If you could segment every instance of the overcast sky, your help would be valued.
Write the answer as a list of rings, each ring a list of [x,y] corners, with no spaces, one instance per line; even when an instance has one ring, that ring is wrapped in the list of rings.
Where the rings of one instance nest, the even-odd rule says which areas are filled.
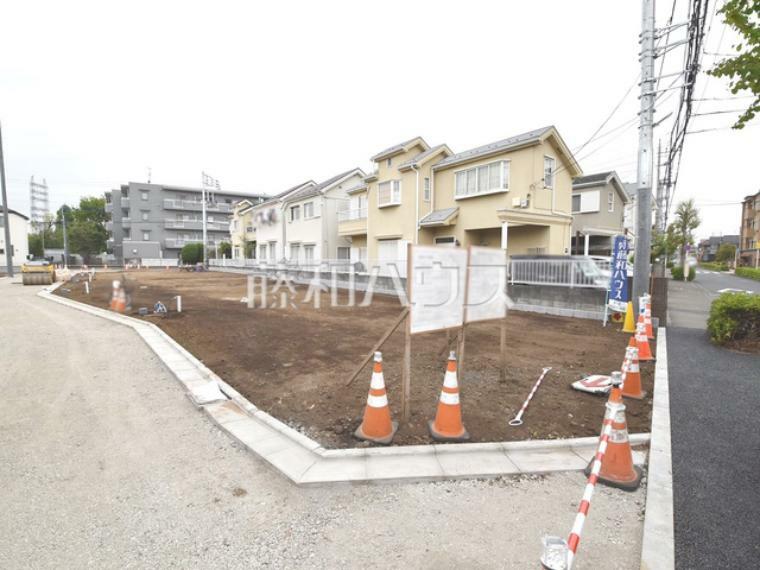
[[[223,2],[3,2],[0,24],[0,116],[2,122],[10,207],[29,213],[28,178],[47,178],[53,208],[84,195],[97,195],[128,181],[145,181],[151,167],[153,182],[199,186],[201,169],[221,179],[223,188],[273,194],[307,179],[320,180],[357,165],[366,169],[373,152],[419,134],[431,144],[446,142],[455,152],[553,123],[573,151],[585,142],[637,80],[640,1],[427,2],[395,1]],[[703,215],[699,236],[739,232],[740,199],[760,189],[757,165],[760,148],[760,128],[750,127],[741,132],[724,129],[688,136],[675,201],[694,196]],[[577,156],[585,173],[616,169],[624,181],[635,181],[637,90],[635,86],[602,132],[630,124],[586,146]],[[718,15],[711,25],[706,51],[727,52],[735,38]],[[699,97],[730,97],[724,81],[702,77],[696,91]],[[692,130],[729,127],[735,113],[693,118]],[[700,112],[739,108],[747,100],[702,102]],[[679,94],[660,99],[656,120],[673,110]],[[683,52],[674,49],[665,60],[665,73],[679,68]],[[664,25],[671,2],[659,1],[658,25]],[[666,119],[654,135],[667,139],[670,122]],[[707,55],[703,61],[710,67],[716,56]],[[682,18],[686,1],[678,4]]]

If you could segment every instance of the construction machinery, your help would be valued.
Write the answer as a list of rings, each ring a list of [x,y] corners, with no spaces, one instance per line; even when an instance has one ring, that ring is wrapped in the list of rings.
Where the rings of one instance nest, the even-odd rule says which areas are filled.
[[[33,261],[29,261],[22,265],[21,272],[23,285],[52,285],[55,281],[55,268],[53,264],[45,260],[37,260]]]

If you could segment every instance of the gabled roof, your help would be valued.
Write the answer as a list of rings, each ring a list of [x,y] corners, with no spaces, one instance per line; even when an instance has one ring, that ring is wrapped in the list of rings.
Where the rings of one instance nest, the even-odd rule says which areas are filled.
[[[350,195],[358,192],[365,191],[367,190],[368,186],[365,182],[361,182],[361,183],[351,187],[346,190],[346,193]]]
[[[298,185],[292,187],[286,190],[271,197],[265,201],[255,205],[255,206],[268,205],[276,202],[280,202],[285,200],[288,196],[304,189],[316,186],[316,184],[313,180],[309,180]]]
[[[321,183],[306,187],[287,196],[284,201],[289,202],[296,201],[321,194],[327,191],[340,182],[352,176],[357,175],[363,178],[366,174],[359,168],[353,168],[353,169],[343,172],[326,180]]]
[[[565,156],[572,169],[571,174],[581,175],[582,172],[571,152],[562,139],[554,126],[547,126],[480,146],[469,150],[454,154],[436,164],[433,168],[437,170],[453,166],[473,160],[508,151],[541,143],[549,137],[553,137],[559,149]]]
[[[444,153],[446,157],[452,155],[453,153],[449,147],[445,144],[440,144],[426,150],[401,164],[398,167],[399,170],[406,170],[410,169],[414,166],[418,166],[440,153]]]
[[[418,144],[423,147],[424,150],[428,150],[431,147],[426,143],[422,137],[417,136],[401,143],[394,145],[383,150],[371,157],[371,161],[376,161],[391,157],[393,156],[407,151],[414,146]]]
[[[609,184],[616,188],[617,192],[622,198],[625,203],[629,203],[631,199],[625,185],[622,182],[615,171],[604,172],[592,174],[575,178],[572,186],[573,190],[582,190],[586,188],[590,188]]]
[[[28,221],[29,221],[30,218],[23,214],[17,211],[10,208],[8,208],[8,213],[10,214],[14,214]],[[2,205],[0,202],[0,216],[2,216],[4,211],[3,203]]]

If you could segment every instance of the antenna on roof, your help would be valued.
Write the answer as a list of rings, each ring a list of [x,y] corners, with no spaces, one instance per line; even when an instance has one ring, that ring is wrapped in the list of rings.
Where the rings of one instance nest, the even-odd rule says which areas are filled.
[[[148,177],[147,175],[147,183],[151,184],[152,169],[149,165],[147,168]]]

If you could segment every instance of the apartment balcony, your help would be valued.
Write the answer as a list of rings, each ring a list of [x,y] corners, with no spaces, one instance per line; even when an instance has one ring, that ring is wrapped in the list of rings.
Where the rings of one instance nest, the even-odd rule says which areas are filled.
[[[105,222],[105,229],[110,232],[111,231],[113,230],[113,221],[109,220]]]
[[[195,238],[188,239],[180,238],[166,238],[164,241],[164,247],[168,249],[180,249],[186,245],[192,243],[202,243],[202,238],[193,239]],[[208,244],[208,248],[213,248],[225,242],[230,242],[229,238],[214,240],[209,239]]]
[[[105,205],[105,211],[108,213],[112,213],[113,209],[113,203],[111,202],[106,202]]]
[[[338,212],[338,234],[342,236],[361,235],[367,233],[367,208],[351,209]]]
[[[164,229],[181,229],[202,230],[202,220],[167,220],[164,221]],[[229,223],[225,221],[226,222],[207,221],[207,231],[229,231]]]
[[[197,200],[164,199],[164,209],[181,210],[202,211],[202,201]],[[206,208],[207,212],[212,212],[231,213],[233,209],[232,204],[222,203],[207,203]]]

